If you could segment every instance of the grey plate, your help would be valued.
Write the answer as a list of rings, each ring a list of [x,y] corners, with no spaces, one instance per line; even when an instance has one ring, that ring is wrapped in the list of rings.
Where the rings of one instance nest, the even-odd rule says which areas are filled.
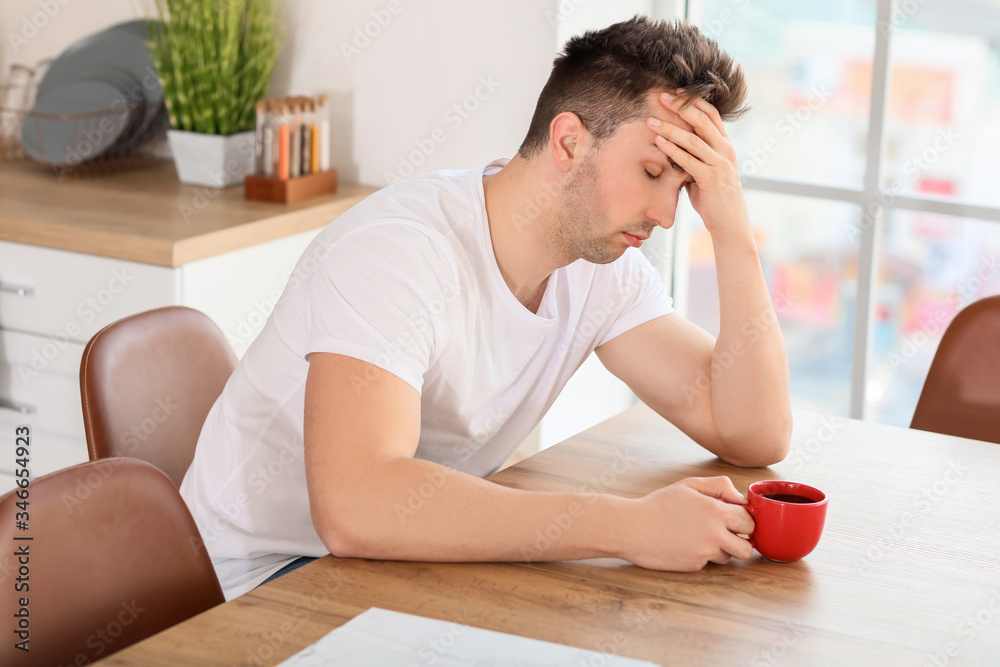
[[[145,106],[141,125],[137,125],[134,132],[116,150],[128,151],[139,147],[154,137],[168,125],[169,117],[163,105],[164,95],[147,48],[143,58],[129,63],[128,68],[132,75],[138,78],[139,85],[132,90],[139,90],[144,99]],[[107,29],[102,34],[121,32],[126,33],[139,40],[144,46],[148,33],[147,20],[136,20],[118,24]]]
[[[140,20],[122,23],[80,40],[72,45],[52,62],[38,86],[39,95],[45,92],[47,88],[78,79],[80,72],[108,67],[126,69],[145,84],[131,97],[142,97],[139,101],[160,102],[164,98],[145,41],[147,22]]]
[[[52,90],[63,91],[66,85],[83,81],[95,77],[121,86],[120,94],[104,108],[117,108],[123,104],[144,105],[142,115],[132,120],[121,137],[121,143],[113,148],[117,152],[127,152],[137,148],[156,135],[167,123],[167,115],[162,108],[163,96],[145,41],[147,34],[147,23],[144,19],[118,24],[74,43],[51,64],[38,86],[37,99],[44,100]],[[61,91],[57,97],[69,105]],[[26,144],[25,149],[32,156],[31,148]],[[36,102],[35,111],[43,111]],[[87,96],[86,101],[93,100],[95,96]],[[54,121],[46,121],[45,126],[50,126]],[[47,144],[45,154],[49,157]]]
[[[35,160],[56,165],[73,165],[102,155],[117,142],[135,121],[135,114],[123,107],[120,112],[113,114],[100,114],[86,118],[66,119],[45,118],[36,116],[26,118],[22,126],[21,139],[25,152]],[[108,110],[123,93],[122,88],[114,81],[93,76],[51,87],[37,97],[34,110],[41,113],[65,116]]]

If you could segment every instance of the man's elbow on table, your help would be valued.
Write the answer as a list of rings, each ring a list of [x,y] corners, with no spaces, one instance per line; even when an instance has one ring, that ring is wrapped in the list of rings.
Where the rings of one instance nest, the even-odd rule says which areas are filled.
[[[724,432],[720,429],[719,436],[728,445],[719,456],[728,463],[742,467],[764,467],[781,462],[788,455],[792,430],[792,418],[789,410],[783,415],[771,418],[764,424],[750,425]]]
[[[328,491],[317,498],[310,497],[310,509],[313,525],[323,543],[333,556],[345,558],[382,558],[378,546],[378,541],[372,533],[372,523],[363,512],[363,505],[377,502],[358,485],[354,486],[338,481],[339,490],[335,492]]]

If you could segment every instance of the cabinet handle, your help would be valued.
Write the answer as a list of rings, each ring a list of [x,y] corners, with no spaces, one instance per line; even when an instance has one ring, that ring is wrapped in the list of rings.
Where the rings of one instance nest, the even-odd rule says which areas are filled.
[[[0,292],[8,292],[16,294],[18,296],[30,296],[34,294],[34,287],[13,284],[0,281]]]
[[[0,398],[0,409],[7,409],[22,414],[22,415],[33,414],[37,412],[37,408],[35,406],[16,402],[5,398]]]

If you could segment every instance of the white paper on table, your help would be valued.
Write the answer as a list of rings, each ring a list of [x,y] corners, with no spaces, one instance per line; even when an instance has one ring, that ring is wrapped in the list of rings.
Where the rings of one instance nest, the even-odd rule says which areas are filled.
[[[456,667],[460,665],[474,665],[478,667],[548,667],[562,665],[576,667],[595,665],[611,667],[649,667],[654,663],[600,653],[543,641],[377,608],[372,607],[282,663],[278,667],[318,667],[330,665],[377,665],[381,667],[412,667],[421,666]]]

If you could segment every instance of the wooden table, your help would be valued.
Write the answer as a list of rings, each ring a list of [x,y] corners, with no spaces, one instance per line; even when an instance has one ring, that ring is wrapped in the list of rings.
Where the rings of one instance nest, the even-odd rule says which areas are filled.
[[[493,476],[497,483],[524,489],[603,491],[634,497],[689,476],[730,475],[741,492],[758,479],[794,479],[825,489],[830,499],[825,533],[815,552],[796,564],[776,564],[759,557],[686,574],[648,571],[616,560],[521,564],[447,564],[384,562],[327,557],[110,657],[102,665],[275,665],[371,606],[376,606],[671,665],[914,665],[1000,665],[1000,445],[796,411],[792,451],[785,461],[768,469],[739,469],[715,459],[644,406],[638,406]]]

